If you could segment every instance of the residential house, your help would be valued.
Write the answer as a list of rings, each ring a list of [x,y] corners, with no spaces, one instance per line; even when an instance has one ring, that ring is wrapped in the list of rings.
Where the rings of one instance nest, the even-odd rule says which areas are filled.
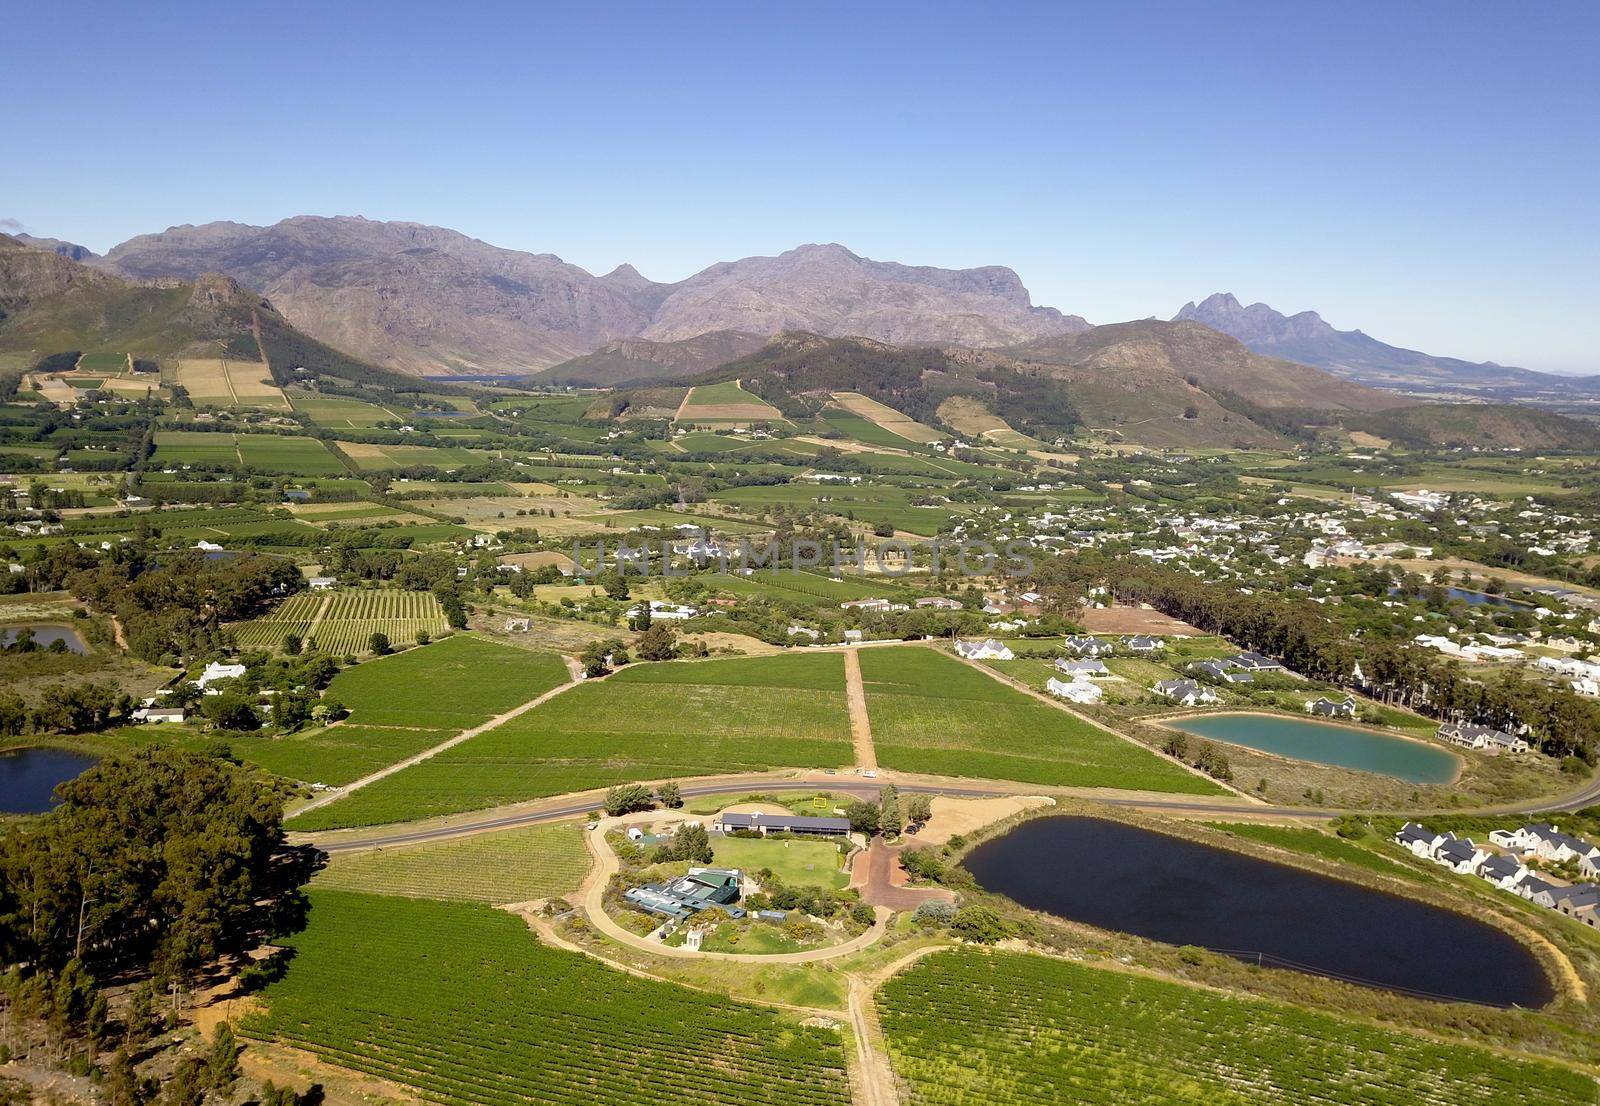
[[[1096,658],[1111,655],[1116,647],[1110,642],[1087,635],[1074,635],[1066,637],[1064,644],[1067,650],[1080,656]]]
[[[624,891],[624,898],[646,912],[674,919],[683,919],[711,907],[723,907],[736,917],[742,917],[744,911],[734,906],[739,897],[741,873],[737,870],[690,868],[688,874],[661,884],[650,884]]]
[[[1531,747],[1525,740],[1492,727],[1468,723],[1448,722],[1440,725],[1436,733],[1439,740],[1464,748],[1486,751],[1495,754],[1502,752],[1518,753],[1528,751]]]
[[[164,722],[181,723],[185,721],[187,711],[181,706],[164,707],[160,706],[147,706],[135,710],[131,716],[132,720],[137,723],[160,723]]]
[[[1419,824],[1407,821],[1395,835],[1395,841],[1420,858],[1431,859],[1435,849],[1441,840],[1441,836]]]
[[[1227,659],[1229,664],[1235,668],[1254,673],[1285,671],[1284,666],[1275,660],[1260,654],[1246,651]]]
[[[1469,839],[1457,837],[1452,834],[1445,834],[1442,841],[1435,847],[1433,860],[1459,874],[1473,874],[1477,869],[1491,854],[1477,846]]]
[[[1140,654],[1149,654],[1164,650],[1164,643],[1161,639],[1147,635],[1129,635],[1119,639],[1121,645],[1129,651]]]
[[[1504,855],[1493,855],[1481,863],[1477,872],[1478,876],[1500,890],[1511,890],[1529,871],[1522,863],[1512,857]]]
[[[956,640],[954,649],[958,655],[966,659],[979,660],[1014,660],[1014,652],[1002,642],[990,638],[979,641]]]
[[[337,582],[335,577],[319,576],[309,578],[307,582],[310,590],[328,590],[334,588]]]
[[[1047,680],[1046,689],[1053,695],[1081,705],[1092,705],[1100,703],[1103,698],[1103,688],[1084,679],[1065,681],[1052,677]]]
[[[1600,887],[1592,883],[1578,883],[1558,890],[1553,894],[1554,908],[1566,915],[1582,918],[1586,916],[1592,917],[1596,907],[1600,905]],[[1587,923],[1593,925],[1593,920]]]
[[[1097,659],[1074,660],[1060,657],[1054,664],[1055,669],[1065,675],[1075,678],[1101,678],[1110,676],[1111,672],[1103,662]]]
[[[1243,684],[1252,683],[1255,677],[1249,672],[1232,668],[1226,660],[1209,659],[1191,663],[1188,667],[1191,671],[1216,681],[1231,684]]]
[[[1177,678],[1157,682],[1152,688],[1154,692],[1183,706],[1191,706],[1218,702],[1219,698],[1212,690],[1189,678]]]
[[[915,602],[915,608],[930,608],[946,610],[959,610],[963,607],[961,601],[945,596],[919,597]]]
[[[1355,719],[1357,715],[1357,703],[1353,696],[1347,695],[1342,699],[1336,700],[1324,697],[1306,702],[1305,708],[1308,713],[1321,716]]]

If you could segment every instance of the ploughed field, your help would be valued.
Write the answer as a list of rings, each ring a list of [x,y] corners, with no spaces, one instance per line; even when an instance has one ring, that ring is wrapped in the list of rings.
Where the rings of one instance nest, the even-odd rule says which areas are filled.
[[[758,1106],[844,1106],[851,1101],[843,1042],[834,1030],[803,1026],[778,1013],[614,971],[580,954],[542,947],[520,918],[486,907],[314,889],[308,929],[286,941],[296,950],[283,980],[263,992],[264,1011],[246,1016],[239,1028],[244,1035],[303,1048],[324,1061],[401,1084],[426,1100],[456,1106],[520,1106],[529,1102],[591,1106],[638,1103]]]
[[[835,652],[801,655],[631,665],[604,679],[587,682],[510,721],[324,807],[291,820],[293,829],[310,830],[406,821],[634,781],[787,767],[824,768],[849,764],[853,755],[844,685],[843,657]]]
[[[860,659],[878,761],[882,766],[911,772],[1010,780],[1056,786],[1098,787],[1218,795],[1223,789],[1136,744],[1106,732],[1073,715],[1025,695],[948,655],[922,647],[862,649]]]
[[[1556,1065],[1508,1057],[1466,1044],[1442,1042],[1263,1000],[1234,997],[1107,968],[1096,968],[1032,955],[963,949],[936,953],[886,982],[876,998],[893,1068],[909,1085],[915,1106],[1080,1104],[1084,1106],[1298,1106],[1310,1102],[1358,1106],[1576,1106],[1595,1102],[1594,1080]]]

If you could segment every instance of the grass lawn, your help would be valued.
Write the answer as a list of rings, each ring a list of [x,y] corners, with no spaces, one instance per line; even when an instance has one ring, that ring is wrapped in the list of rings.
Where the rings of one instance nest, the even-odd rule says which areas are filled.
[[[328,866],[316,876],[314,887],[450,900],[463,900],[502,904],[559,896],[576,891],[592,863],[576,822],[482,834],[453,840],[333,855]]]
[[[790,886],[812,885],[837,889],[848,885],[848,876],[840,867],[841,855],[838,847],[830,842],[795,839],[717,837],[713,839],[714,863],[720,867],[756,871],[769,868],[779,880]]]
[[[1064,786],[1098,787],[1205,794],[1223,793],[1221,788],[1135,744],[1105,732],[1072,715],[1024,695],[944,653],[924,647],[862,649],[860,659],[878,759],[886,767],[908,771]]]
[[[303,1048],[323,1060],[411,1088],[418,1099],[460,1106],[507,1106],[535,1102],[605,1106],[638,1103],[645,1087],[650,1102],[670,1106],[722,1103],[755,1106],[848,1106],[850,1093],[843,1042],[837,1030],[803,1026],[790,1016],[612,970],[583,955],[541,946],[521,919],[490,907],[314,889],[307,929],[285,940],[296,951],[284,978],[261,993],[262,1011],[247,1015],[238,1026],[244,1035]]]
[[[411,820],[633,781],[785,767],[822,768],[849,764],[852,752],[841,655],[812,654],[631,665],[610,677],[586,683],[513,720],[327,806],[293,820],[293,828],[307,830]]]
[[[1096,1106],[1212,1106],[1216,1104],[1287,1106],[1316,1102],[1358,1106],[1462,1106],[1573,1106],[1594,1101],[1594,1082],[1582,1073],[1535,1060],[1511,1057],[1456,1041],[1441,1041],[1265,1000],[1237,997],[1128,973],[1018,953],[988,953],[967,949],[936,953],[885,983],[876,1000],[892,1064],[920,1106],[1068,1102]]]

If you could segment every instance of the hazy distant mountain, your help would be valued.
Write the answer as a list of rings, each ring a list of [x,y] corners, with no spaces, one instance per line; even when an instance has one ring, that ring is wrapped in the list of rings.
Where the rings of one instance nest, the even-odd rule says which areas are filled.
[[[1033,305],[1016,274],[1000,266],[956,271],[862,259],[840,246],[803,246],[779,256],[718,264],[676,285],[652,282],[627,265],[599,278],[554,256],[501,249],[450,230],[416,224],[301,216],[265,228],[222,222],[140,236],[113,248],[99,264],[130,279],[192,278],[204,271],[221,271],[262,292],[307,333],[381,363],[417,373],[526,373],[552,366],[629,337],[669,343],[716,331],[739,331],[765,336],[797,327],[828,335],[861,335],[887,341],[995,345],[1081,330],[1085,321]]]
[[[645,337],[661,340],[683,339],[711,330],[734,329],[764,334],[803,330],[827,336],[859,336],[897,344],[954,344],[987,347],[1087,329],[1085,320],[1031,304],[1028,292],[1012,269],[996,266],[962,270],[916,267],[865,259],[836,244],[802,246],[774,257],[756,257],[715,265],[676,285],[659,307]]]
[[[11,236],[26,245],[52,252],[71,260],[81,262],[95,259],[99,256],[86,247],[58,239],[37,237],[22,232]]]
[[[1215,293],[1199,303],[1186,303],[1174,320],[1193,320],[1236,338],[1256,352],[1322,368],[1339,376],[1377,386],[1415,391],[1460,390],[1471,392],[1490,392],[1507,389],[1523,392],[1547,390],[1556,392],[1600,389],[1600,378],[1571,378],[1487,362],[1476,363],[1454,358],[1440,357],[1383,343],[1358,330],[1340,332],[1311,310],[1287,316],[1260,302],[1244,307],[1232,293]]]

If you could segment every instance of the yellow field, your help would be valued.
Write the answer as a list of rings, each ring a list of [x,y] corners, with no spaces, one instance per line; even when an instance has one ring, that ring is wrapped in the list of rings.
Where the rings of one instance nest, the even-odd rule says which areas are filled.
[[[282,390],[272,381],[268,367],[260,362],[229,361],[220,359],[181,359],[177,365],[177,383],[183,386],[196,406],[247,406],[289,409],[290,405]]]
[[[907,415],[858,393],[852,392],[837,392],[832,394],[834,402],[850,413],[864,418],[891,433],[913,442],[925,444],[942,440],[945,435],[912,419]]]

